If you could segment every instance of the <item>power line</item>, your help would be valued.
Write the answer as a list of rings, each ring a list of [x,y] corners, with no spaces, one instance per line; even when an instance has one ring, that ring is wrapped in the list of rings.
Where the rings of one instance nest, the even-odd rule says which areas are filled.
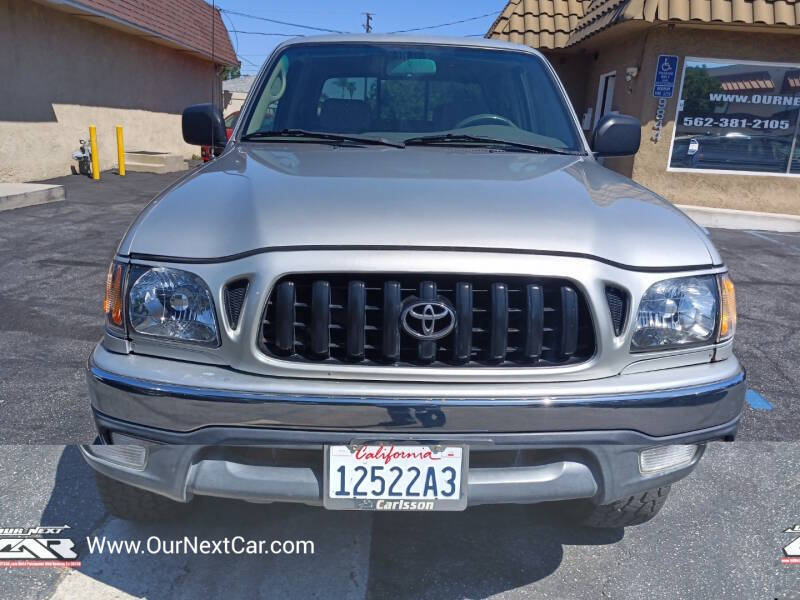
[[[241,59],[243,61],[255,67],[259,67],[260,65],[250,60],[243,55],[241,55],[237,54],[237,57]]]
[[[303,37],[303,34],[293,33],[282,33],[268,32],[250,31],[246,31],[234,29],[230,30],[231,31],[237,33],[248,35],[276,36],[287,37]]]
[[[235,42],[235,46],[234,50],[238,53],[238,44],[239,46],[238,34],[236,34],[234,27],[234,25],[230,17],[228,15],[227,19],[232,31],[234,31]],[[225,16],[223,15],[221,14],[221,16]]]
[[[372,33],[372,19],[375,14],[368,12],[364,12],[366,13],[362,13],[365,17],[365,23],[363,27],[366,33]]]
[[[277,20],[259,16],[226,9],[219,9],[220,11],[231,15],[235,15],[247,18],[253,19],[304,29],[316,31],[332,33],[348,33],[344,31],[325,28]]]
[[[473,21],[492,16],[496,17],[498,13],[496,10],[492,12],[477,16],[441,24],[429,26],[386,32],[391,34],[402,33],[434,29],[468,22]]]

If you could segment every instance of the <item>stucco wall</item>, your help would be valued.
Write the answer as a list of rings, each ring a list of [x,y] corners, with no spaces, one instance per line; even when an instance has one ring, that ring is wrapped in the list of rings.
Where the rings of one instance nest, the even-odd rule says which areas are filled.
[[[189,104],[209,101],[215,86],[215,71],[212,64],[178,50],[159,45],[114,29],[93,23],[27,0],[0,0],[0,80],[2,84],[0,103],[0,181],[32,181],[68,174],[74,162],[70,155],[79,147],[79,139],[88,139],[88,126],[93,123],[97,128],[101,170],[116,167],[115,125],[123,125],[126,149],[159,151],[179,153],[188,158],[199,152],[199,148],[184,144],[181,134],[181,110]]]
[[[617,112],[639,116],[642,111],[643,95],[642,86],[635,81],[629,83],[625,81],[625,68],[637,65],[646,42],[646,34],[641,31],[622,37],[622,43],[618,37],[599,48],[561,60],[565,63],[557,69],[571,96],[581,88],[576,83],[566,84],[578,75],[583,81],[583,94],[581,98],[575,97],[571,99],[580,120],[590,107],[592,111],[590,127],[585,133],[591,142],[591,132],[595,118],[598,88],[601,75],[612,72],[616,74],[615,86],[611,109]],[[633,157],[603,159],[605,165],[629,177],[633,174]]]
[[[247,96],[247,93],[243,92],[232,92],[234,93],[223,92],[223,112],[226,117],[232,113],[241,110],[242,107]]]
[[[800,178],[794,177],[675,172],[667,172],[667,168],[684,58],[689,56],[757,61],[800,63],[800,35],[705,28],[656,26],[648,29],[632,24],[630,28],[619,26],[597,40],[583,52],[572,54],[548,53],[548,57],[554,65],[568,92],[580,118],[589,106],[595,111],[600,75],[616,71],[616,81],[612,110],[639,117],[643,125],[640,151],[635,157],[605,159],[605,165],[641,183],[675,203],[759,211],[800,214]],[[679,55],[679,73],[674,96],[667,103],[661,136],[658,142],[651,141],[658,100],[651,95],[657,58],[661,54]],[[626,68],[635,66],[640,68],[637,77],[630,82],[625,81]]]
[[[584,54],[572,54],[561,52],[543,52],[553,66],[559,78],[564,86],[576,112],[580,118],[584,112],[583,103],[587,93],[587,87],[590,83],[588,79],[593,59]]]
[[[800,63],[800,36],[787,34],[749,33],[720,30],[683,28],[660,28],[653,30],[648,38],[642,70],[636,85],[644,93],[640,117],[643,123],[642,147],[634,162],[633,178],[675,203],[794,214],[800,214],[800,178],[794,177],[674,172],[667,172],[670,143],[672,139],[678,98],[677,84],[675,95],[668,103],[661,140],[655,143],[650,138],[655,118],[657,100],[652,97],[652,85],[658,54],[675,54],[679,56],[679,67],[682,73],[685,56],[780,62]]]

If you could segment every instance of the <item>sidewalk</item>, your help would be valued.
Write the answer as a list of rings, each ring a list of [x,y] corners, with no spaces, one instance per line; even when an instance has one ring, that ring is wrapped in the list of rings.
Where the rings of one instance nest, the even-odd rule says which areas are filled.
[[[0,183],[0,211],[9,210],[23,207],[52,202],[61,201],[66,198],[66,192],[63,185],[58,185],[35,183]]]
[[[685,205],[675,205],[696,222],[699,226],[724,229],[759,230],[781,232],[800,232],[800,216],[787,214],[759,212]]]

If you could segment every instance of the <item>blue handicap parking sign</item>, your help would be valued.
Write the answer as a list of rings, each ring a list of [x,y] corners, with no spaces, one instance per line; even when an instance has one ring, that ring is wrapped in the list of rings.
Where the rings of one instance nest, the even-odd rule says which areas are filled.
[[[673,55],[660,55],[658,59],[654,81],[653,96],[661,98],[669,98],[673,97],[678,65],[678,57]]]

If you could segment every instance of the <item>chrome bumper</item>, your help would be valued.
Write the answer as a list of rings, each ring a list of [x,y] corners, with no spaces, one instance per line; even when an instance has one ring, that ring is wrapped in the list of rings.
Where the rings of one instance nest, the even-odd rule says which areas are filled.
[[[474,457],[481,453],[533,452],[537,460],[488,468],[471,463],[468,473],[467,504],[526,503],[581,498],[605,503],[676,481],[691,472],[709,441],[735,437],[745,394],[745,373],[735,358],[713,363],[578,383],[548,384],[434,386],[355,383],[332,380],[305,381],[253,376],[218,367],[131,355],[113,355],[99,346],[86,369],[91,401],[101,443],[110,443],[115,432],[149,442],[146,468],[135,470],[104,460],[88,446],[82,450],[91,467],[117,480],[187,503],[195,494],[234,498],[255,502],[294,502],[321,505],[325,445],[389,442],[465,445]],[[641,449],[666,444],[697,444],[699,449],[691,463],[669,472],[651,475],[640,473],[638,459]],[[254,447],[259,451],[306,452],[305,462],[288,464],[266,460],[238,460],[243,447]],[[160,373],[160,381],[148,381],[133,376],[141,370]]]
[[[745,399],[745,373],[735,357],[719,362],[577,383],[498,385],[485,384],[417,386],[413,384],[382,385],[356,384],[334,380],[305,381],[253,376],[218,367],[130,355],[115,355],[99,347],[88,363],[87,378],[92,407],[101,436],[115,430],[163,443],[208,444],[240,443],[259,444],[290,438],[323,443],[367,437],[382,439],[467,439],[509,443],[552,434],[577,435],[588,441],[634,443],[696,432],[725,430],[719,437],[732,437]],[[163,381],[148,381],[129,375],[145,362],[160,364]],[[652,390],[654,380],[669,380],[673,386]]]

